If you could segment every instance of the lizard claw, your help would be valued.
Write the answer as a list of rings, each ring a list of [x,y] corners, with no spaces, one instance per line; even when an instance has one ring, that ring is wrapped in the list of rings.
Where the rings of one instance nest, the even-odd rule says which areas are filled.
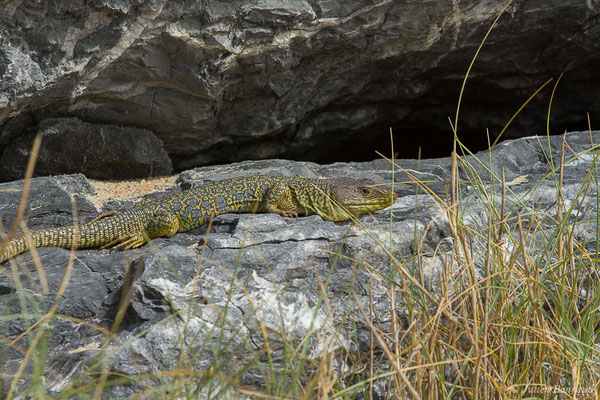
[[[137,232],[132,234],[123,236],[116,239],[102,246],[101,249],[122,250],[127,250],[141,247],[147,242],[145,239],[143,234]]]
[[[90,223],[99,221],[100,220],[104,218],[105,218],[119,214],[119,211],[113,210],[114,211],[109,211],[105,213],[103,213],[99,215],[90,221]]]

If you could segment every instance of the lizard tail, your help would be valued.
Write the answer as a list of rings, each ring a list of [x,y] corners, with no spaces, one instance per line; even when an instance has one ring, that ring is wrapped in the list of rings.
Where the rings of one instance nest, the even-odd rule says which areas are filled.
[[[131,242],[139,236],[152,214],[141,210],[131,210],[124,213],[104,214],[92,221],[84,224],[67,226],[36,230],[29,233],[16,236],[0,244],[0,263],[5,261],[31,249],[40,247],[83,248],[98,247],[123,243],[128,244],[123,249],[138,247],[145,242]]]
[[[30,249],[29,243],[23,235],[18,235],[20,236],[15,237],[10,240],[3,242],[0,246],[0,263],[1,263],[22,253]]]
[[[67,226],[34,231],[28,234],[22,234],[4,242],[0,246],[0,263],[12,258],[33,248],[44,247],[60,247],[68,249],[74,247],[88,247],[98,245],[93,241],[89,240],[89,227],[83,225],[81,226]]]

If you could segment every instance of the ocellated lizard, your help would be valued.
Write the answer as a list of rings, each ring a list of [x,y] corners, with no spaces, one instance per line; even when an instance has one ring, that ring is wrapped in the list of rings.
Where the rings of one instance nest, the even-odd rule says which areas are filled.
[[[34,247],[88,248],[93,247],[127,249],[137,248],[158,237],[171,237],[176,233],[195,229],[207,223],[211,218],[224,213],[264,212],[275,213],[285,216],[320,215],[324,220],[341,221],[390,206],[398,197],[393,191],[368,179],[339,178],[327,179],[316,179],[299,176],[292,177],[272,176],[246,176],[219,181],[152,200],[143,200],[127,211],[106,213],[87,223],[76,225],[36,230],[27,235],[19,235],[0,244],[0,263],[5,261]]]

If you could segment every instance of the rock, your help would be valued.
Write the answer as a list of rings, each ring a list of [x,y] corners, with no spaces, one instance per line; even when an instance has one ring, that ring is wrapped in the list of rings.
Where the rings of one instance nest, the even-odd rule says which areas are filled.
[[[387,161],[324,165],[276,160],[258,161],[195,169],[182,173],[181,186],[192,186],[225,177],[261,173],[291,175],[300,172],[307,176],[363,176],[390,183],[393,175],[400,198],[391,209],[360,217],[360,228],[350,223],[333,223],[314,216],[295,219],[272,214],[229,214],[215,218],[209,233],[207,226],[166,239],[158,239],[140,249],[114,253],[94,249],[75,251],[67,288],[59,303],[60,318],[48,323],[48,352],[44,355],[48,373],[44,382],[52,395],[89,372],[104,347],[108,352],[107,369],[133,380],[105,388],[109,398],[127,398],[146,389],[146,385],[165,383],[157,374],[169,370],[188,370],[224,376],[223,391],[236,391],[234,381],[259,388],[265,385],[270,365],[265,353],[265,338],[276,366],[284,352],[301,344],[304,354],[316,360],[331,353],[341,371],[344,367],[337,355],[370,350],[371,333],[360,310],[371,312],[384,329],[389,328],[391,312],[406,315],[400,291],[396,308],[392,309],[389,296],[388,276],[401,282],[403,277],[390,255],[416,276],[421,287],[413,289],[436,298],[440,293],[440,278],[451,273],[450,283],[462,279],[447,263],[454,244],[443,204],[451,174],[449,158],[422,160],[397,160],[394,172]],[[473,235],[469,236],[475,249],[484,246],[476,232],[487,232],[489,201],[500,203],[501,195],[487,201],[475,185],[501,193],[501,171],[506,176],[506,225],[513,228],[517,211],[526,224],[533,212],[549,216],[539,227],[534,241],[554,234],[558,195],[553,171],[559,164],[564,139],[563,193],[565,206],[577,201],[577,212],[570,215],[579,245],[594,253],[597,245],[596,224],[591,216],[597,216],[598,193],[592,184],[586,196],[577,196],[587,173],[594,166],[596,151],[585,152],[600,141],[600,131],[571,133],[564,137],[533,137],[503,142],[491,151],[465,157],[459,168],[459,213]],[[8,341],[13,340],[51,308],[68,266],[69,250],[42,247],[38,252],[45,276],[45,285],[30,252],[17,257],[19,285],[12,274],[0,274],[0,308],[10,317],[0,320],[0,328]],[[80,219],[92,218],[92,206],[84,198],[94,193],[81,175],[33,179],[29,202],[28,225],[33,229],[70,221],[71,197],[79,195],[76,205]],[[19,182],[0,184],[0,217],[6,227],[16,214]],[[2,372],[9,381],[23,360],[23,353],[12,347],[4,353]],[[113,336],[109,334],[121,301],[128,307]],[[485,263],[475,257],[476,279],[485,277]],[[417,251],[422,251],[420,269],[412,261]],[[376,384],[382,396],[385,391],[384,378]],[[28,347],[27,337],[17,342],[23,349]],[[65,187],[75,188],[77,195],[70,195]],[[16,315],[36,312],[29,317]]]
[[[96,195],[96,191],[83,175],[72,175],[70,176],[48,177],[35,178],[31,180],[29,195],[26,200],[25,218],[30,229],[41,227],[51,227],[72,224],[74,220],[73,209],[77,210],[77,221],[87,220],[96,215],[98,211],[89,198]],[[0,197],[0,222],[5,229],[9,229],[14,222],[21,196],[23,181],[18,181],[1,184]]]
[[[75,118],[50,118],[42,121],[37,131],[10,143],[0,158],[0,179],[5,181],[21,179],[25,174],[34,137],[39,134],[42,140],[35,167],[34,176],[81,173],[89,178],[110,179],[142,178],[152,176],[168,175],[173,172],[172,163],[163,148],[163,143],[149,130],[136,128],[83,122]]]
[[[35,2],[4,2],[0,7],[0,120],[0,150],[32,131],[47,117],[75,117],[87,122],[148,129],[163,141],[176,170],[248,159],[281,158],[326,162],[376,159],[375,150],[390,154],[389,128],[393,126],[396,148],[400,158],[417,158],[418,147],[426,157],[450,154],[453,136],[448,117],[453,121],[464,75],[484,36],[507,1],[460,0],[455,2],[423,0],[407,2],[379,1],[187,1],[118,2],[103,0],[92,2],[59,2],[40,5]],[[457,136],[473,150],[486,148],[489,137],[494,140],[513,114],[549,77],[554,79],[512,122],[502,138],[544,133],[552,86],[563,72],[552,103],[550,133],[587,129],[587,112],[592,122],[599,120],[598,54],[600,5],[595,1],[552,0],[511,3],[492,31],[475,62],[463,94]]]

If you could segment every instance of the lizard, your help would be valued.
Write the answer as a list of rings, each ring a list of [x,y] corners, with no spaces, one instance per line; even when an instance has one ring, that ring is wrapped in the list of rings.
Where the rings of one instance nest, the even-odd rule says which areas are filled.
[[[141,247],[153,239],[161,237],[171,237],[178,232],[189,231],[200,227],[216,216],[227,213],[274,213],[288,217],[304,216],[317,214],[325,220],[343,221],[390,206],[398,199],[395,192],[369,179],[341,178],[309,178],[299,175],[292,177],[269,175],[256,175],[226,179],[168,195],[163,198],[142,200],[126,211],[110,211],[100,215],[89,222],[81,224],[35,230],[27,234],[22,234],[6,240],[0,246],[0,263],[27,251],[34,247],[95,248],[126,250]]]

